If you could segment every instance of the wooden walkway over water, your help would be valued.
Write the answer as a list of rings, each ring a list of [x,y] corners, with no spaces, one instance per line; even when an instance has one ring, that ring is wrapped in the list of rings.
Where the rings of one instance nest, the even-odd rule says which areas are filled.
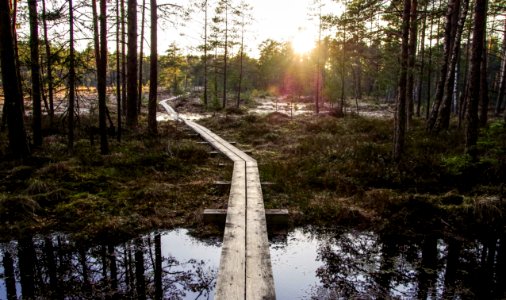
[[[206,128],[193,121],[182,119],[167,102],[176,99],[176,97],[159,102],[173,119],[182,121],[212,146],[234,162],[222,249],[215,295],[215,299],[230,299],[234,300],[243,299],[251,300],[256,299],[275,299],[275,293],[270,256],[265,213],[261,184],[256,160]]]

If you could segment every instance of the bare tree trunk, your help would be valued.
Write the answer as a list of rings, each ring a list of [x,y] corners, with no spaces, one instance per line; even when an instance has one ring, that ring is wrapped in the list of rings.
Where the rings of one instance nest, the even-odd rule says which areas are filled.
[[[506,90],[506,18],[504,21],[504,29],[502,48],[502,61],[500,74],[498,96],[496,101],[495,112],[496,116],[498,116],[502,110],[502,105],[504,97]]]
[[[137,105],[137,34],[137,0],[128,0],[128,42],[127,65],[127,114],[126,123],[129,128],[135,128],[138,122]]]
[[[125,117],[127,113],[127,81],[126,58],[126,44],[125,13],[125,5],[124,0],[120,0],[121,12],[121,49],[122,56],[121,60],[122,68],[121,74],[122,72],[122,113]]]
[[[228,57],[228,1],[226,0],[224,1],[225,5],[225,33],[224,52],[224,56],[223,77],[223,108],[226,108],[227,104],[227,76],[227,71],[228,65],[227,67]]]
[[[240,65],[239,74],[238,91],[237,98],[236,107],[239,108],[241,96],[242,83],[243,75],[243,69],[244,49],[244,16],[242,16],[242,28],[241,37],[240,56]]]
[[[449,127],[451,110],[452,101],[454,93],[454,85],[456,78],[456,68],[460,55],[460,44],[469,5],[469,0],[463,0],[462,7],[457,25],[455,38],[454,39],[446,79],[444,86],[444,93],[440,110],[433,130],[437,132],[442,129],[448,129]]]
[[[120,34],[121,30],[120,29],[121,25],[120,24],[120,4],[119,0],[116,0],[116,90],[117,112],[117,141],[121,143],[122,119],[122,89],[121,80],[122,76],[121,75],[120,42]]]
[[[408,49],[408,62],[407,85],[406,90],[407,112],[407,129],[411,124],[414,112],[414,81],[415,63],[417,44],[418,21],[417,19],[418,15],[417,11],[418,5],[418,0],[412,0],[411,4],[410,15],[410,23]]]
[[[421,56],[420,60],[420,64],[418,93],[417,100],[416,115],[419,119],[420,116],[422,97],[423,80],[425,64],[425,35],[426,29],[427,9],[427,5],[428,7],[427,3],[424,7],[424,15],[423,17],[422,28],[420,46],[420,56]]]
[[[426,103],[425,118],[428,122],[429,119],[431,99],[431,95],[432,91],[431,92],[432,78],[432,41],[433,29],[434,17],[431,17],[430,26],[429,50],[428,59],[428,69],[427,88]]]
[[[407,86],[407,73],[409,66],[409,42],[410,22],[411,0],[404,0],[404,4],[402,28],[401,61],[401,66],[398,89],[398,95],[396,108],[397,108],[395,119],[394,146],[393,156],[394,160],[398,161],[400,160],[404,150],[406,123],[406,108]]]
[[[467,100],[466,129],[466,153],[470,155],[471,157],[476,158],[477,154],[476,147],[478,136],[478,127],[479,123],[478,116],[478,112],[480,89],[480,71],[483,55],[483,42],[485,34],[486,23],[487,5],[488,0],[476,0],[474,11],[474,21],[472,47],[470,76],[469,81],[469,92]]]
[[[146,0],[143,0],[142,6],[141,21],[141,26],[140,45],[139,66],[139,75],[138,92],[137,109],[137,113],[140,114],[141,113],[142,101],[142,97],[143,75],[143,56],[144,42],[145,20],[145,14]]]
[[[4,92],[4,103],[5,117],[8,129],[9,149],[12,154],[18,157],[26,157],[30,155],[30,150],[25,129],[22,106],[23,98],[20,86],[15,56],[14,39],[9,6],[9,0],[0,0],[0,45],[1,43],[0,51],[1,73]]]
[[[458,128],[460,129],[462,125],[463,119],[466,113],[467,105],[467,97],[469,90],[469,81],[468,81],[470,62],[470,52],[471,30],[468,31],[467,39],[465,59],[465,63],[464,78],[463,80],[464,84],[463,89],[462,89],[459,101],[459,108],[458,115],[459,113]]]
[[[17,28],[17,17],[18,5],[18,1],[13,1],[12,0],[13,4],[12,23],[11,24],[13,32],[14,43],[15,59],[15,64],[17,67],[17,74],[19,85],[19,90],[22,91],[22,85],[21,80],[22,78],[20,68],[19,51],[18,47]],[[25,106],[24,99],[21,104],[21,105],[23,116],[25,115]]]
[[[157,39],[157,0],[151,0],[151,39],[150,68],[150,85],[149,92],[148,115],[148,132],[152,134],[157,134],[156,107],[157,109],[158,72]]]
[[[207,41],[207,36],[208,8],[208,1],[206,0],[204,2],[204,12],[205,16],[204,23],[204,104],[207,109],[208,103],[208,68]]]
[[[98,85],[99,107],[99,119],[100,141],[101,154],[108,154],[109,150],[107,136],[106,111],[106,87],[107,65],[107,56],[108,52],[107,47],[107,15],[106,17],[107,9],[107,0],[100,0],[100,61],[99,59],[100,64],[97,69],[98,69]]]
[[[43,10],[43,24],[44,34],[45,48],[47,59],[47,76],[48,86],[49,108],[49,113],[51,125],[52,126],[54,118],[54,83],[52,71],[52,55],[50,47],[50,42],[48,36],[47,16],[46,7],[46,0],[42,0]]]
[[[37,0],[28,0],[29,7],[30,27],[30,54],[31,59],[30,63],[31,67],[32,95],[33,110],[32,117],[33,143],[36,147],[42,145],[42,124],[41,101],[40,73],[39,52],[38,24],[37,15]]]
[[[441,66],[440,73],[440,77],[437,84],[435,97],[434,102],[430,116],[427,122],[427,132],[433,132],[441,105],[443,100],[444,90],[446,80],[448,73],[449,66],[449,62],[451,58],[451,51],[453,47],[454,35],[453,37],[454,26],[456,29],[456,21],[455,14],[458,18],[460,4],[460,0],[449,0],[446,16],[445,30],[444,37],[444,47],[443,62]]]
[[[75,70],[75,59],[74,36],[73,0],[69,0],[69,23],[70,27],[69,31],[70,37],[69,48],[70,46],[69,55],[69,76],[68,80],[69,90],[68,118],[68,148],[69,152],[72,152],[74,147],[74,122],[75,89],[76,82],[75,77],[76,77]]]
[[[481,73],[480,78],[480,101],[481,107],[479,121],[481,127],[485,127],[488,121],[489,96],[488,83],[487,73],[488,57],[488,53],[486,37],[486,30],[485,28],[484,39],[484,44],[482,56],[483,56],[481,65],[480,70]],[[485,22],[486,24],[486,19]]]

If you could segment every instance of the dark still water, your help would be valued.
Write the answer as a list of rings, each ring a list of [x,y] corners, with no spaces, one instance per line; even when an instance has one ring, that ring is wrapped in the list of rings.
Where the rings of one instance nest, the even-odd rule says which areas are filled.
[[[277,299],[382,299],[387,298],[410,299],[495,299],[505,298],[506,276],[506,244],[503,238],[489,238],[485,241],[477,240],[451,239],[434,236],[413,235],[409,237],[346,229],[338,230],[318,230],[310,228],[297,228],[284,235],[278,235],[271,238],[271,256]],[[222,242],[217,239],[198,240],[190,236],[185,228],[147,235],[120,245],[103,245],[81,248],[63,235],[56,235],[48,238],[40,237],[0,244],[0,299],[15,299],[20,296],[47,299],[92,299],[101,298],[140,299],[142,294],[148,299],[158,298],[171,299],[213,299]]]

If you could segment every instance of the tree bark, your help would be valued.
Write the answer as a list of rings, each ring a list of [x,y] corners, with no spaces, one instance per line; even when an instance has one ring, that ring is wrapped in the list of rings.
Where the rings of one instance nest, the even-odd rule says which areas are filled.
[[[437,83],[436,92],[432,109],[430,116],[427,122],[427,132],[433,132],[441,105],[443,100],[444,90],[446,80],[448,73],[449,66],[449,62],[451,58],[451,51],[453,47],[454,35],[452,34],[457,24],[455,16],[459,14],[460,0],[449,0],[448,7],[446,15],[446,19],[444,35],[444,48],[443,61],[440,70],[440,77]]]
[[[74,147],[74,124],[75,89],[76,83],[75,76],[76,78],[75,65],[75,60],[74,37],[74,29],[73,6],[73,0],[69,0],[69,23],[70,27],[69,32],[70,36],[69,47],[69,72],[68,83],[69,87],[68,120],[68,148],[69,152],[72,152]]]
[[[427,5],[428,7],[427,3],[424,7],[424,14],[423,18],[422,27],[420,49],[420,64],[418,93],[417,100],[416,115],[419,119],[421,111],[422,94],[423,84],[423,80],[425,64],[425,35],[426,29],[427,9]]]
[[[208,65],[207,44],[207,36],[208,8],[208,4],[207,0],[205,0],[204,3],[204,12],[205,16],[204,23],[204,104],[207,109],[208,106]]]
[[[1,73],[4,92],[4,101],[5,117],[8,129],[9,149],[12,154],[17,157],[27,157],[31,154],[24,125],[22,104],[23,98],[20,86],[20,80],[17,69],[15,56],[14,39],[9,6],[9,0],[0,0],[0,45],[1,43],[0,51]]]
[[[500,74],[499,85],[498,94],[496,102],[495,111],[495,115],[497,116],[501,113],[502,109],[502,105],[504,97],[506,90],[506,18],[504,21],[504,29],[502,48],[502,61]]]
[[[449,65],[444,86],[444,93],[441,106],[433,131],[437,132],[443,129],[448,129],[449,127],[452,102],[454,94],[454,85],[456,78],[456,69],[460,56],[460,45],[461,39],[469,5],[469,0],[462,0],[462,7],[457,25],[456,32],[452,45],[452,52],[451,50]]]
[[[151,39],[150,68],[150,84],[149,91],[148,114],[148,132],[152,134],[157,134],[157,124],[156,115],[157,101],[158,79],[158,67],[157,44],[157,0],[151,0]]]
[[[122,72],[122,113],[125,117],[127,113],[127,81],[126,58],[126,40],[125,35],[126,37],[125,22],[125,5],[124,0],[120,0],[121,12],[121,54],[122,58],[121,59],[122,69],[121,74]]]
[[[417,44],[418,20],[417,21],[418,13],[417,15],[418,1],[416,0],[412,0],[411,4],[410,15],[410,27],[408,47],[408,67],[407,86],[406,90],[407,112],[407,127],[409,127],[413,117],[414,111],[414,81],[415,63]]]
[[[98,83],[99,109],[99,120],[100,140],[100,144],[101,154],[108,154],[109,152],[107,133],[106,115],[107,111],[106,102],[106,95],[107,57],[108,53],[107,46],[107,0],[100,0],[100,64],[97,68],[99,72]]]
[[[406,123],[406,114],[407,80],[407,73],[409,66],[409,47],[408,43],[409,37],[410,22],[411,0],[404,0],[404,5],[402,27],[402,35],[401,58],[400,60],[401,66],[398,89],[398,95],[396,107],[397,109],[395,119],[394,146],[393,156],[394,160],[398,162],[401,158],[404,150]]]
[[[128,42],[127,65],[127,112],[126,123],[128,127],[132,129],[136,127],[138,122],[137,105],[137,55],[137,0],[128,0]]]
[[[228,1],[226,0],[224,1],[225,7],[225,33],[224,52],[224,56],[223,77],[223,108],[226,108],[227,104],[227,73],[228,65],[227,67],[228,57]]]
[[[142,101],[142,96],[143,74],[143,57],[144,43],[145,21],[145,14],[146,0],[143,0],[142,6],[141,21],[141,26],[140,45],[139,66],[139,73],[138,93],[137,108],[137,113],[139,114],[141,113]]]
[[[480,89],[480,75],[483,51],[483,43],[485,32],[486,22],[487,4],[488,0],[476,0],[474,11],[474,20],[471,61],[471,65],[469,83],[469,91],[467,99],[466,128],[466,138],[465,142],[466,148],[466,153],[470,155],[474,160],[477,156],[476,146],[478,137],[478,112]]]
[[[47,68],[48,95],[49,99],[49,113],[51,125],[52,125],[54,118],[54,81],[52,71],[52,54],[50,46],[50,42],[48,36],[47,14],[46,9],[46,0],[42,0],[43,10],[43,24],[44,36],[46,56]]]
[[[37,0],[28,0],[29,7],[30,29],[30,60],[31,72],[32,104],[33,102],[32,117],[33,143],[35,147],[42,146],[42,123],[41,100],[40,70],[39,55],[38,19],[37,10]]]
[[[122,119],[122,88],[121,81],[122,75],[121,71],[120,44],[121,27],[120,22],[120,1],[116,0],[116,90],[117,112],[117,141],[121,143]]]
[[[242,16],[242,28],[241,37],[240,56],[240,64],[239,71],[238,90],[237,95],[236,108],[239,108],[240,104],[241,94],[242,90],[243,70],[244,49],[244,16]]]
[[[480,77],[480,101],[481,107],[479,121],[481,127],[486,127],[488,120],[489,97],[488,80],[487,76],[488,54],[487,44],[486,37],[486,28],[485,30],[483,44],[484,44],[482,56],[482,61],[480,69],[481,74]],[[486,19],[485,22],[486,25]]]

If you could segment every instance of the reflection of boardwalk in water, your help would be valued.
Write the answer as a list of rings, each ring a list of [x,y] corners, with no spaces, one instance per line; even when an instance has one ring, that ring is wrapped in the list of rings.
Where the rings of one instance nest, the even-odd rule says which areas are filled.
[[[215,299],[274,299],[275,295],[271,264],[263,199],[257,163],[254,159],[229,143],[206,128],[192,121],[182,119],[185,123],[216,149],[225,155],[234,162],[233,174],[227,212],[226,222]],[[175,121],[180,119],[178,114],[166,103],[172,99],[161,101],[161,104]]]

